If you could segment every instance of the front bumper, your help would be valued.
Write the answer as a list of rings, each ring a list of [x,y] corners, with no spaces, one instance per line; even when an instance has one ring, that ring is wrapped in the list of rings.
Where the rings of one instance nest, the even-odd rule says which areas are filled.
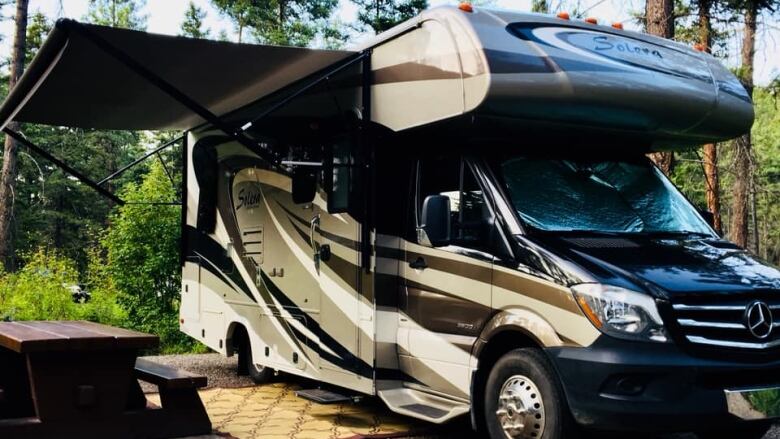
[[[579,424],[600,429],[655,432],[672,431],[691,431],[735,424],[741,422],[764,420],[780,416],[780,359],[759,364],[696,358],[672,344],[627,342],[603,336],[593,345],[586,348],[562,347],[547,349],[561,380],[573,416]]]

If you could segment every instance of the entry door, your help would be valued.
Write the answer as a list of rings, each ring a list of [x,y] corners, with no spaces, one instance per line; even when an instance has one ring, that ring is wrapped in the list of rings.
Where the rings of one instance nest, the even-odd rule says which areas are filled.
[[[404,285],[399,326],[399,346],[402,369],[416,380],[435,390],[454,396],[468,397],[470,378],[469,367],[471,350],[481,330],[491,313],[492,255],[483,250],[488,239],[490,213],[481,190],[469,165],[457,156],[420,160],[417,167],[417,184],[410,230],[417,229],[423,200],[429,195],[444,195],[449,197],[451,210],[451,243],[442,247],[430,247],[413,236],[404,241],[404,262],[401,267]]]
[[[311,231],[314,238],[312,256],[320,287],[320,317],[321,369],[353,376],[358,369],[360,353],[359,336],[360,314],[361,298],[360,292],[361,288],[360,277],[361,267],[360,246],[361,226],[352,213],[355,196],[355,164],[350,141],[344,140],[329,146],[320,180],[320,185],[311,222]]]

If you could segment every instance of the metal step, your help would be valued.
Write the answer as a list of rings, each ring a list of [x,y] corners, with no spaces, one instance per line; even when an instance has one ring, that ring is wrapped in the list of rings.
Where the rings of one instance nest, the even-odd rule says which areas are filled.
[[[353,402],[357,398],[353,395],[345,395],[332,391],[321,389],[305,389],[294,392],[297,396],[321,404],[332,404],[348,402]]]
[[[419,390],[405,387],[400,382],[398,387],[386,386],[378,387],[377,393],[389,409],[397,413],[434,423],[441,424],[461,415],[467,414],[470,408],[468,403],[452,400],[444,397]]]

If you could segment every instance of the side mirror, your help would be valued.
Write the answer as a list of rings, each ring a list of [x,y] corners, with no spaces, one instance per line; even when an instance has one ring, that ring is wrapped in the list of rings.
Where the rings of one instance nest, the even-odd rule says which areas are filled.
[[[314,199],[316,192],[316,173],[311,170],[306,168],[297,167],[293,170],[292,179],[292,197],[294,203],[299,204],[311,203]]]
[[[451,214],[449,197],[442,195],[432,195],[425,198],[422,208],[421,217],[421,223],[418,229],[418,242],[423,245],[434,247],[445,246],[449,244],[451,239],[450,218]]]
[[[709,211],[705,210],[700,210],[699,212],[702,217],[705,221],[710,227],[714,228],[714,222],[715,218],[713,213]]]

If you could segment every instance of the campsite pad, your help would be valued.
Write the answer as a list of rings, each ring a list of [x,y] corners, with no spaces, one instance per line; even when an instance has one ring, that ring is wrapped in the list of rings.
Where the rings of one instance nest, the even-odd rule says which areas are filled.
[[[216,434],[223,437],[241,439],[312,439],[378,437],[391,437],[428,436],[423,432],[430,432],[432,426],[404,417],[391,414],[379,402],[372,399],[365,399],[359,404],[342,404],[322,405],[299,398],[294,393],[301,386],[288,383],[275,383],[261,386],[238,388],[211,388],[200,392]],[[159,405],[159,395],[147,394],[148,399]]]

